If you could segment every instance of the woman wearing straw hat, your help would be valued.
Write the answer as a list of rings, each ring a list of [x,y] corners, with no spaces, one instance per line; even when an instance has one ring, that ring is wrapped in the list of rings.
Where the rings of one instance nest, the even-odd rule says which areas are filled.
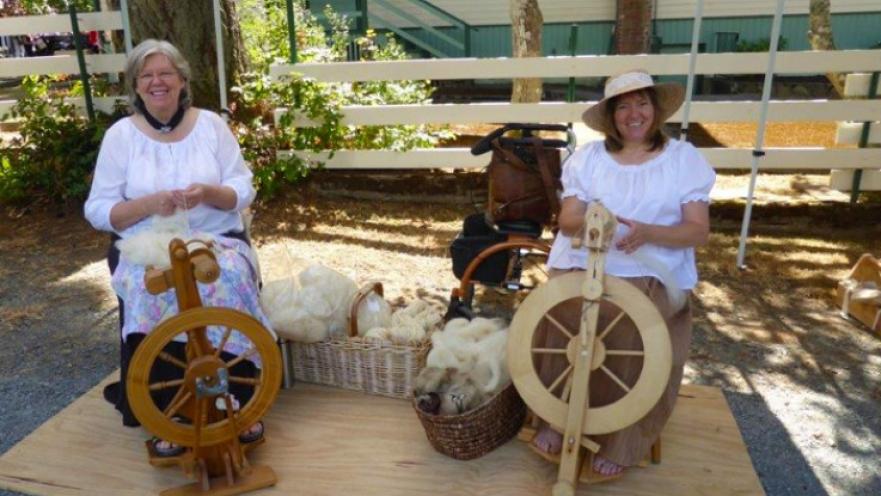
[[[693,248],[707,243],[709,228],[709,194],[715,179],[715,172],[695,147],[686,142],[670,139],[663,133],[662,125],[682,104],[684,93],[682,86],[674,83],[655,83],[646,72],[634,71],[609,78],[605,85],[604,98],[583,114],[584,123],[605,135],[605,140],[590,143],[578,150],[566,163],[562,174],[563,192],[558,234],[548,259],[551,276],[587,267],[587,250],[571,248],[571,238],[583,228],[584,215],[589,201],[600,201],[618,218],[619,225],[606,260],[605,272],[625,279],[645,292],[664,317],[669,329],[673,350],[673,366],[666,391],[652,410],[640,421],[623,430],[593,438],[603,447],[593,459],[593,472],[600,479],[614,478],[646,457],[673,409],[691,341],[691,310],[686,297],[698,281]],[[622,390],[603,374],[593,374],[591,378],[590,405],[599,406],[616,401]],[[533,448],[549,458],[560,452],[562,439],[559,433],[546,426],[539,430],[532,443]],[[617,328],[606,339],[606,346],[622,349],[633,349],[642,346],[631,324],[629,330]],[[630,358],[618,363],[615,374],[631,385],[641,369],[640,358]],[[555,312],[572,327],[577,328],[581,310],[579,301],[572,300]],[[559,376],[565,364],[560,361],[545,360],[541,367],[541,376],[548,382]],[[548,332],[545,338],[550,346],[559,346],[560,333]],[[599,328],[617,315],[618,310],[610,310],[600,317]]]

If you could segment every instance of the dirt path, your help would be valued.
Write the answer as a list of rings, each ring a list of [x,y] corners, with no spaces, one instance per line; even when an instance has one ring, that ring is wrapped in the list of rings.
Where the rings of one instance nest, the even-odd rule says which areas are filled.
[[[762,176],[747,255],[748,270],[734,268],[745,178],[721,176],[714,194],[712,242],[698,254],[702,281],[696,291],[696,330],[686,381],[723,387],[767,494],[881,494],[881,471],[877,462],[881,453],[881,339],[839,317],[832,298],[836,284],[863,251],[877,253],[881,242],[881,204],[848,208],[843,194],[827,190],[821,176]],[[0,381],[0,452],[5,451],[117,367],[116,301],[111,292],[104,258],[107,236],[95,232],[76,214],[58,218],[45,212],[20,215],[6,210],[0,222]],[[273,281],[318,260],[360,281],[383,280],[389,300],[399,304],[417,297],[445,302],[455,282],[446,251],[470,205],[334,199],[307,193],[258,208],[254,231],[264,279]],[[786,197],[790,206],[768,203]]]

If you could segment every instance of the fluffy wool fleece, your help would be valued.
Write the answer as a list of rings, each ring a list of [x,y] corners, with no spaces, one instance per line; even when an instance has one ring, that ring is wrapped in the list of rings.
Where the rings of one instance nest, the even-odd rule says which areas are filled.
[[[170,261],[168,247],[171,240],[175,238],[183,239],[188,241],[196,239],[209,242],[215,238],[208,233],[200,232],[194,235],[189,232],[186,212],[178,209],[173,215],[165,217],[154,215],[149,218],[149,228],[144,229],[129,237],[117,241],[116,246],[120,251],[121,256],[138,265],[161,268],[170,266]]]
[[[350,312],[357,288],[353,280],[334,270],[320,265],[312,265],[295,277],[278,280],[265,284],[261,293],[261,305],[274,328],[288,339],[301,342],[312,343],[335,337],[341,338],[348,335]],[[419,342],[437,328],[442,318],[442,309],[420,300],[413,301],[405,308],[393,313],[389,304],[379,294],[371,293],[361,301],[356,311],[358,335],[364,339],[403,345]]]
[[[492,395],[506,386],[510,380],[506,359],[506,350],[508,331],[503,321],[496,319],[489,319],[477,317],[470,321],[461,318],[450,320],[441,332],[437,332],[431,335],[432,348],[427,358],[426,368],[453,369],[469,376],[485,394]]]

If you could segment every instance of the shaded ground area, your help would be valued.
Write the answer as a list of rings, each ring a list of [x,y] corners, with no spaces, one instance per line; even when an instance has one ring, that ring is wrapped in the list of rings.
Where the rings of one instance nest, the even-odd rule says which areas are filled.
[[[881,203],[872,203],[849,207],[843,194],[826,189],[824,176],[761,176],[747,254],[748,270],[734,267],[746,182],[745,176],[721,176],[714,197],[712,242],[698,253],[702,281],[696,292],[696,331],[685,380],[718,386],[724,389],[765,489],[771,495],[810,494],[862,495],[881,494],[881,470],[877,462],[881,453],[881,340],[839,316],[833,297],[836,284],[863,252],[877,253],[881,242]],[[106,235],[94,232],[77,213],[58,218],[52,211],[19,212],[6,209],[0,219],[0,380],[0,453],[5,451],[117,367],[116,301],[111,292],[105,263]],[[318,260],[360,281],[378,279],[385,283],[387,297],[398,305],[417,297],[445,302],[455,281],[446,248],[459,229],[463,217],[475,209],[468,197],[439,191],[447,203],[399,202],[392,193],[375,194],[371,200],[342,198],[328,180],[323,184],[258,208],[253,232],[265,280],[275,280]],[[438,175],[432,184],[442,184],[445,176]],[[458,177],[454,184],[467,184],[467,178]]]

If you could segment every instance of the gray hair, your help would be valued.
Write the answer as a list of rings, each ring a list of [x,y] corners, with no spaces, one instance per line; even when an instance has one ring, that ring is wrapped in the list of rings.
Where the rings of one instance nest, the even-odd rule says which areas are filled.
[[[137,92],[137,79],[149,56],[157,54],[165,55],[184,81],[184,87],[181,92],[179,105],[185,108],[192,106],[190,80],[191,73],[189,64],[177,48],[166,40],[146,39],[133,48],[126,61],[125,70],[125,80],[127,89],[128,103],[131,111],[140,114],[143,103]]]

